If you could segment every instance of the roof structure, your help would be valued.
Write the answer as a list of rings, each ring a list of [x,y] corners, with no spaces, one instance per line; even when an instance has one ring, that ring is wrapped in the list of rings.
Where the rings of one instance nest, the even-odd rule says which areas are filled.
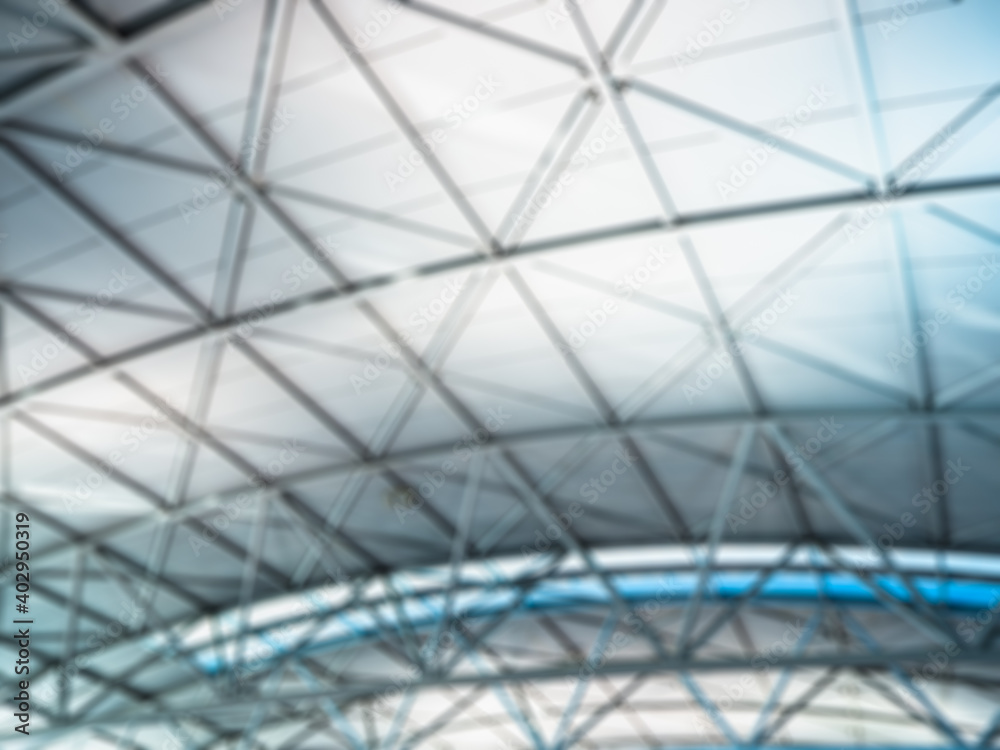
[[[0,80],[0,621],[31,617],[30,736],[4,735],[3,747],[88,748],[614,749],[661,748],[992,748],[1000,743],[1000,348],[1000,45],[1000,5],[988,0],[468,0],[1,0]],[[16,607],[18,524],[30,525],[30,612]],[[14,664],[18,644],[3,638],[0,662]],[[19,690],[14,672],[3,672],[5,696]]]

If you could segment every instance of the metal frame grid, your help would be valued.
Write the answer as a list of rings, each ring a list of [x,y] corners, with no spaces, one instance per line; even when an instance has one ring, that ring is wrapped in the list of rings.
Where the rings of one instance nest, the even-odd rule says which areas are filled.
[[[462,232],[272,181],[265,147],[236,155],[167,82],[150,95],[206,157],[203,162],[109,141],[93,146],[102,159],[202,180],[233,164],[214,286],[207,303],[92,197],[53,177],[28,143],[75,144],[78,135],[31,121],[31,110],[114,68],[145,77],[149,50],[202,20],[207,2],[167,3],[117,26],[81,2],[62,5],[59,20],[80,45],[31,54],[35,67],[12,83],[0,100],[4,167],[153,279],[170,306],[113,300],[112,311],[171,324],[168,333],[107,350],[65,329],[46,303],[87,301],[73,291],[10,277],[0,282],[0,328],[14,315],[64,342],[80,364],[18,388],[6,355],[0,400],[4,519],[23,509],[47,532],[32,559],[46,567],[32,590],[66,618],[34,652],[50,688],[36,745],[79,736],[121,747],[159,747],[163,736],[182,747],[454,747],[475,726],[505,744],[535,748],[820,745],[783,731],[801,717],[844,716],[848,708],[824,700],[834,692],[880,697],[886,707],[850,708],[857,727],[896,726],[907,745],[988,746],[995,742],[1000,714],[983,714],[997,696],[995,625],[964,642],[961,624],[990,606],[957,604],[941,592],[961,581],[945,551],[997,552],[990,533],[955,543],[954,499],[947,490],[936,505],[933,533],[908,545],[936,553],[924,567],[879,547],[874,560],[856,562],[893,512],[862,507],[829,474],[879,444],[904,434],[926,453],[920,460],[931,480],[946,475],[946,442],[959,434],[992,451],[999,443],[997,406],[974,400],[1000,381],[995,363],[942,388],[928,347],[916,351],[916,389],[902,391],[857,370],[771,340],[770,354],[874,395],[891,407],[791,408],[771,403],[747,358],[732,363],[743,407],[650,416],[647,406],[739,340],[739,324],[804,272],[856,209],[884,203],[893,229],[896,281],[909,334],[916,334],[923,315],[900,207],[921,206],[979,240],[1000,242],[998,232],[939,204],[955,196],[994,196],[1000,174],[899,182],[912,157],[892,165],[865,32],[890,14],[845,0],[840,12],[873,159],[870,174],[788,139],[774,141],[780,151],[858,183],[855,190],[722,209],[681,211],[632,110],[643,98],[757,141],[774,137],[758,125],[689,100],[625,70],[667,3],[632,0],[603,43],[576,1],[561,7],[579,35],[581,55],[486,20],[417,0],[407,0],[402,12],[573,71],[578,91],[496,230],[438,156],[423,151],[428,171],[466,224]],[[541,330],[593,410],[587,421],[498,431],[460,474],[459,503],[421,499],[410,539],[351,530],[349,515],[383,485],[392,510],[452,448],[452,436],[397,450],[399,438],[428,399],[464,434],[482,430],[483,416],[462,394],[445,363],[496,284],[505,283]],[[610,395],[583,355],[577,354],[524,269],[565,250],[632,237],[673,238],[680,248],[704,312],[641,294],[634,303],[697,327],[703,336],[624,399]],[[109,478],[149,508],[83,528],[17,486],[13,453],[19,435],[29,435],[88,465],[100,461],[99,450],[67,437],[54,418],[81,418],[113,425],[131,421],[112,411],[59,404],[58,397],[97,379],[159,414],[178,444],[168,481],[157,483],[118,470]],[[399,350],[391,369],[404,383],[370,437],[362,437],[332,402],[287,371],[272,345],[312,346],[282,325],[330,305],[344,305]],[[600,115],[612,111],[659,207],[650,219],[532,241],[517,220],[565,165]],[[279,476],[265,474],[234,434],[210,426],[225,359],[235,355],[327,433],[337,458]],[[336,2],[264,2],[240,141],[256,143],[277,103],[296,13],[308,5],[403,136],[416,149],[427,134],[407,112],[376,54],[355,47]],[[824,212],[833,218],[734,305],[723,302],[697,245],[698,230]],[[459,254],[393,272],[358,276],[317,248],[298,208],[311,206],[459,248]],[[565,526],[546,552],[512,563],[508,555],[568,512],[561,487],[602,450],[632,456],[643,512],[602,516],[620,537]],[[327,276],[322,287],[276,304],[254,339],[239,334],[249,314],[238,306],[254,225],[265,221]],[[781,546],[764,567],[733,563],[725,528],[742,488],[779,472],[791,477],[780,501],[795,532],[776,531],[752,540]],[[404,283],[467,272],[459,297],[425,346],[407,345],[383,301]],[[647,620],[633,615],[651,597],[629,594],[627,570],[605,554],[623,542],[638,548],[680,550],[688,562],[651,568],[696,581]],[[192,346],[198,362],[187,407],[174,407],[132,368],[140,362]],[[720,481],[699,498],[709,512],[694,516],[671,488],[654,444],[715,465]],[[228,534],[211,524],[247,491],[243,481],[194,494],[195,473],[207,461],[228,476],[257,476],[261,492]],[[218,586],[200,585],[191,567],[173,568],[179,548],[209,532],[213,551],[238,567]],[[857,427],[816,462],[793,469],[787,462],[813,422],[832,415]],[[320,590],[328,581],[339,603],[260,623],[259,605],[277,596]],[[750,675],[761,695],[722,711],[706,674]],[[753,671],[773,625],[806,622],[768,677]],[[797,570],[816,581],[812,601],[794,601],[768,592],[769,581]],[[636,637],[586,679],[563,691],[553,688],[616,642],[628,621]],[[99,660],[90,658],[94,633],[121,631],[106,605],[124,597],[136,614]],[[994,84],[943,124],[953,134],[975,122],[1000,94]],[[295,644],[251,665],[250,651],[263,632],[291,626]],[[347,617],[369,621],[371,633],[336,649],[323,639],[328,626]],[[557,602],[538,604],[539,589],[566,577],[582,587]],[[460,617],[457,601],[472,591],[503,604]],[[507,503],[484,535],[474,523],[478,510],[501,495]],[[950,644],[945,674],[928,686],[919,670]],[[683,732],[667,734],[652,718],[664,712],[692,719]],[[687,430],[723,430],[725,449],[684,438]],[[601,280],[549,265],[562,282],[601,288]],[[530,455],[541,446],[554,446],[560,459],[542,473]],[[844,599],[827,589],[844,578],[866,592]],[[748,576],[738,593],[723,596],[721,574]],[[853,743],[894,746],[891,731]],[[303,487],[333,481],[323,503]],[[445,632],[458,644],[446,661],[439,647]],[[425,695],[446,708],[427,722]],[[436,617],[421,623],[413,612],[430,602]],[[411,677],[385,705],[400,670]],[[977,709],[949,716],[965,697]],[[533,652],[544,633],[553,648]],[[926,3],[922,13],[955,12]],[[345,354],[364,362],[372,351]]]

